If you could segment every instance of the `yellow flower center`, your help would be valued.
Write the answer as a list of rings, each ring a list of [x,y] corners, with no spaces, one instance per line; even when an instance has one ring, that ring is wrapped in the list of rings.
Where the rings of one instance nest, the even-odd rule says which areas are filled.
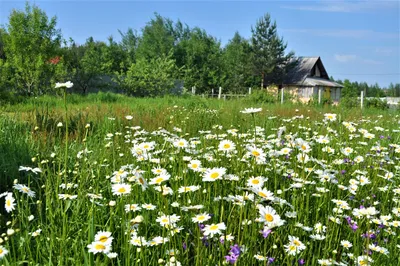
[[[11,206],[11,202],[8,198],[6,201],[6,206],[9,207]]]
[[[144,149],[148,149],[149,147],[149,145],[144,145],[143,147]]]
[[[122,187],[118,189],[118,192],[121,193],[125,193],[126,191],[125,187]]]
[[[164,179],[160,177],[161,178],[158,178],[154,181],[157,183],[161,183]]]
[[[202,221],[206,218],[204,217],[206,216],[202,215],[197,218],[199,221]]]
[[[215,179],[219,177],[219,173],[215,172],[213,173],[209,176],[213,179]]]
[[[3,252],[3,249],[0,249],[0,254],[4,253]]]
[[[261,155],[260,154],[258,151],[254,150],[253,152],[252,150],[252,155],[257,157]]]
[[[96,250],[105,250],[106,249],[105,245],[101,244],[96,244],[95,247]]]
[[[109,239],[108,238],[107,236],[101,236],[99,240],[99,241],[104,243],[105,242]]]
[[[301,245],[299,241],[298,240],[294,240],[293,242],[296,246],[300,246]]]
[[[259,193],[258,191],[258,195],[264,198],[268,196],[264,193],[260,191]]]
[[[192,168],[198,168],[198,164],[192,164]]]
[[[23,187],[22,190],[27,193],[29,192],[29,189],[25,187]]]
[[[274,218],[271,214],[265,214],[265,216],[264,217],[267,222],[271,222],[275,219]]]
[[[214,231],[218,229],[218,225],[213,225],[208,228],[213,231]]]
[[[227,143],[223,145],[223,148],[227,149],[231,147],[232,146],[228,143]]]
[[[251,181],[251,183],[256,185],[260,183],[261,182],[257,179],[255,179]]]
[[[168,223],[170,221],[166,218],[163,218],[161,221],[164,223]]]

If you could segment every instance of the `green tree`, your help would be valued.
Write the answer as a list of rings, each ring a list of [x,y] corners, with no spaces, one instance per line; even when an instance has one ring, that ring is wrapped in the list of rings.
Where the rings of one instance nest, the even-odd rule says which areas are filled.
[[[125,67],[129,66],[134,63],[135,63],[136,59],[136,54],[139,41],[139,37],[137,33],[133,29],[129,28],[128,29],[126,33],[119,31],[121,38],[120,46],[122,50],[125,54],[126,60],[126,66],[122,66]],[[125,72],[127,69],[126,67]]]
[[[175,41],[175,37],[174,28],[172,20],[165,18],[160,15],[156,13],[155,18],[148,22],[142,31],[142,35],[139,41],[136,54],[137,58],[154,59],[160,57],[167,56],[174,48]]]
[[[26,2],[25,11],[13,10],[9,18],[9,23],[6,27],[7,33],[4,40],[5,55],[9,64],[13,68],[14,80],[18,89],[23,93],[29,95],[35,95],[43,93],[51,88],[50,80],[55,71],[55,66],[49,63],[50,59],[55,57],[61,42],[61,34],[60,30],[56,29],[56,17],[48,18],[45,12],[35,6],[31,6]]]
[[[149,60],[142,58],[138,59],[137,62],[131,65],[126,74],[120,73],[119,80],[121,87],[125,89],[127,93],[137,96],[150,97],[164,95],[170,92],[174,87],[178,70],[176,66],[175,61],[172,57],[172,52],[166,56],[156,58],[152,58]]]
[[[225,80],[223,87],[227,88],[231,91],[235,92],[239,92],[245,88],[249,87],[254,85],[254,77],[252,74],[252,70],[251,61],[249,55],[251,52],[251,48],[249,42],[245,38],[241,37],[237,31],[233,38],[229,42],[224,49],[222,57],[223,59],[223,69]]]
[[[287,45],[278,35],[277,30],[277,25],[275,21],[272,23],[269,13],[264,15],[264,16],[257,20],[255,27],[251,29],[252,35],[251,40],[253,69],[255,74],[261,77],[261,86],[262,88],[270,84],[280,84],[284,76],[293,65],[295,61],[293,60],[294,54],[293,52],[285,53]]]
[[[203,30],[199,28],[193,28],[190,33],[189,38],[183,40],[178,44],[183,60],[183,73],[182,78],[184,81],[186,87],[196,86],[198,92],[202,93],[221,85],[223,77],[222,51],[220,47],[220,42],[213,37],[209,35]]]

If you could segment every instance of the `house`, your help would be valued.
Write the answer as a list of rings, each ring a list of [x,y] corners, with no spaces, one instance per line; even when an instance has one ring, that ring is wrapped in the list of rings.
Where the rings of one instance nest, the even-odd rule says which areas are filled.
[[[284,79],[283,84],[279,87],[283,89],[299,99],[298,101],[307,102],[314,97],[318,97],[319,91],[321,91],[321,99],[329,99],[333,102],[338,102],[340,98],[341,94],[342,85],[330,80],[329,76],[322,62],[320,57],[297,57],[297,63],[288,73]]]

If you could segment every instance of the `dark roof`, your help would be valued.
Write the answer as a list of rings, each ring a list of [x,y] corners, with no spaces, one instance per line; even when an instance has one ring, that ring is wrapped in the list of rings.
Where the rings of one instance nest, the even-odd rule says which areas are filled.
[[[340,84],[333,81],[318,77],[308,77],[303,81],[302,85],[307,86],[319,86],[330,87],[343,88],[343,85]]]
[[[283,84],[288,85],[310,85],[305,83],[306,79],[311,77],[316,78],[323,80],[330,81],[329,76],[322,63],[320,57],[299,57],[295,59],[296,62],[294,67],[289,71],[284,80]],[[320,71],[320,77],[315,77],[316,65]],[[335,83],[338,87],[342,87],[339,83]],[[330,84],[333,85],[333,83]]]

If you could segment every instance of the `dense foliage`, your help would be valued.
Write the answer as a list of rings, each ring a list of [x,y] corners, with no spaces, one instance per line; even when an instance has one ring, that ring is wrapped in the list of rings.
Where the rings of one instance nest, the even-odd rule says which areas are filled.
[[[119,31],[121,39],[118,43],[110,36],[107,42],[94,40],[91,36],[82,44],[77,44],[73,39],[65,40],[57,26],[57,17],[48,18],[45,12],[38,7],[27,3],[25,10],[13,10],[10,14],[8,23],[0,31],[0,101],[14,99],[17,95],[36,96],[48,93],[53,94],[59,93],[53,89],[55,81],[71,80],[75,85],[73,90],[84,94],[101,90],[120,92],[124,91],[131,95],[140,96],[153,96],[190,91],[192,87],[196,87],[196,94],[210,93],[212,89],[223,88],[224,93],[230,92],[242,94],[247,92],[249,87],[258,88],[281,83],[282,78],[295,63],[293,52],[286,52],[287,45],[282,37],[278,35],[276,22],[272,20],[270,15],[266,14],[255,21],[255,25],[251,27],[252,35],[249,39],[244,38],[237,31],[226,45],[222,46],[219,40],[199,27],[190,27],[179,20],[175,22],[156,13],[140,32],[129,27],[126,31]],[[381,97],[385,92],[377,85],[346,81],[337,81],[344,84],[343,94],[344,98],[353,98],[360,95],[360,91],[364,90],[367,97]],[[400,97],[400,84],[391,84],[384,94]]]

